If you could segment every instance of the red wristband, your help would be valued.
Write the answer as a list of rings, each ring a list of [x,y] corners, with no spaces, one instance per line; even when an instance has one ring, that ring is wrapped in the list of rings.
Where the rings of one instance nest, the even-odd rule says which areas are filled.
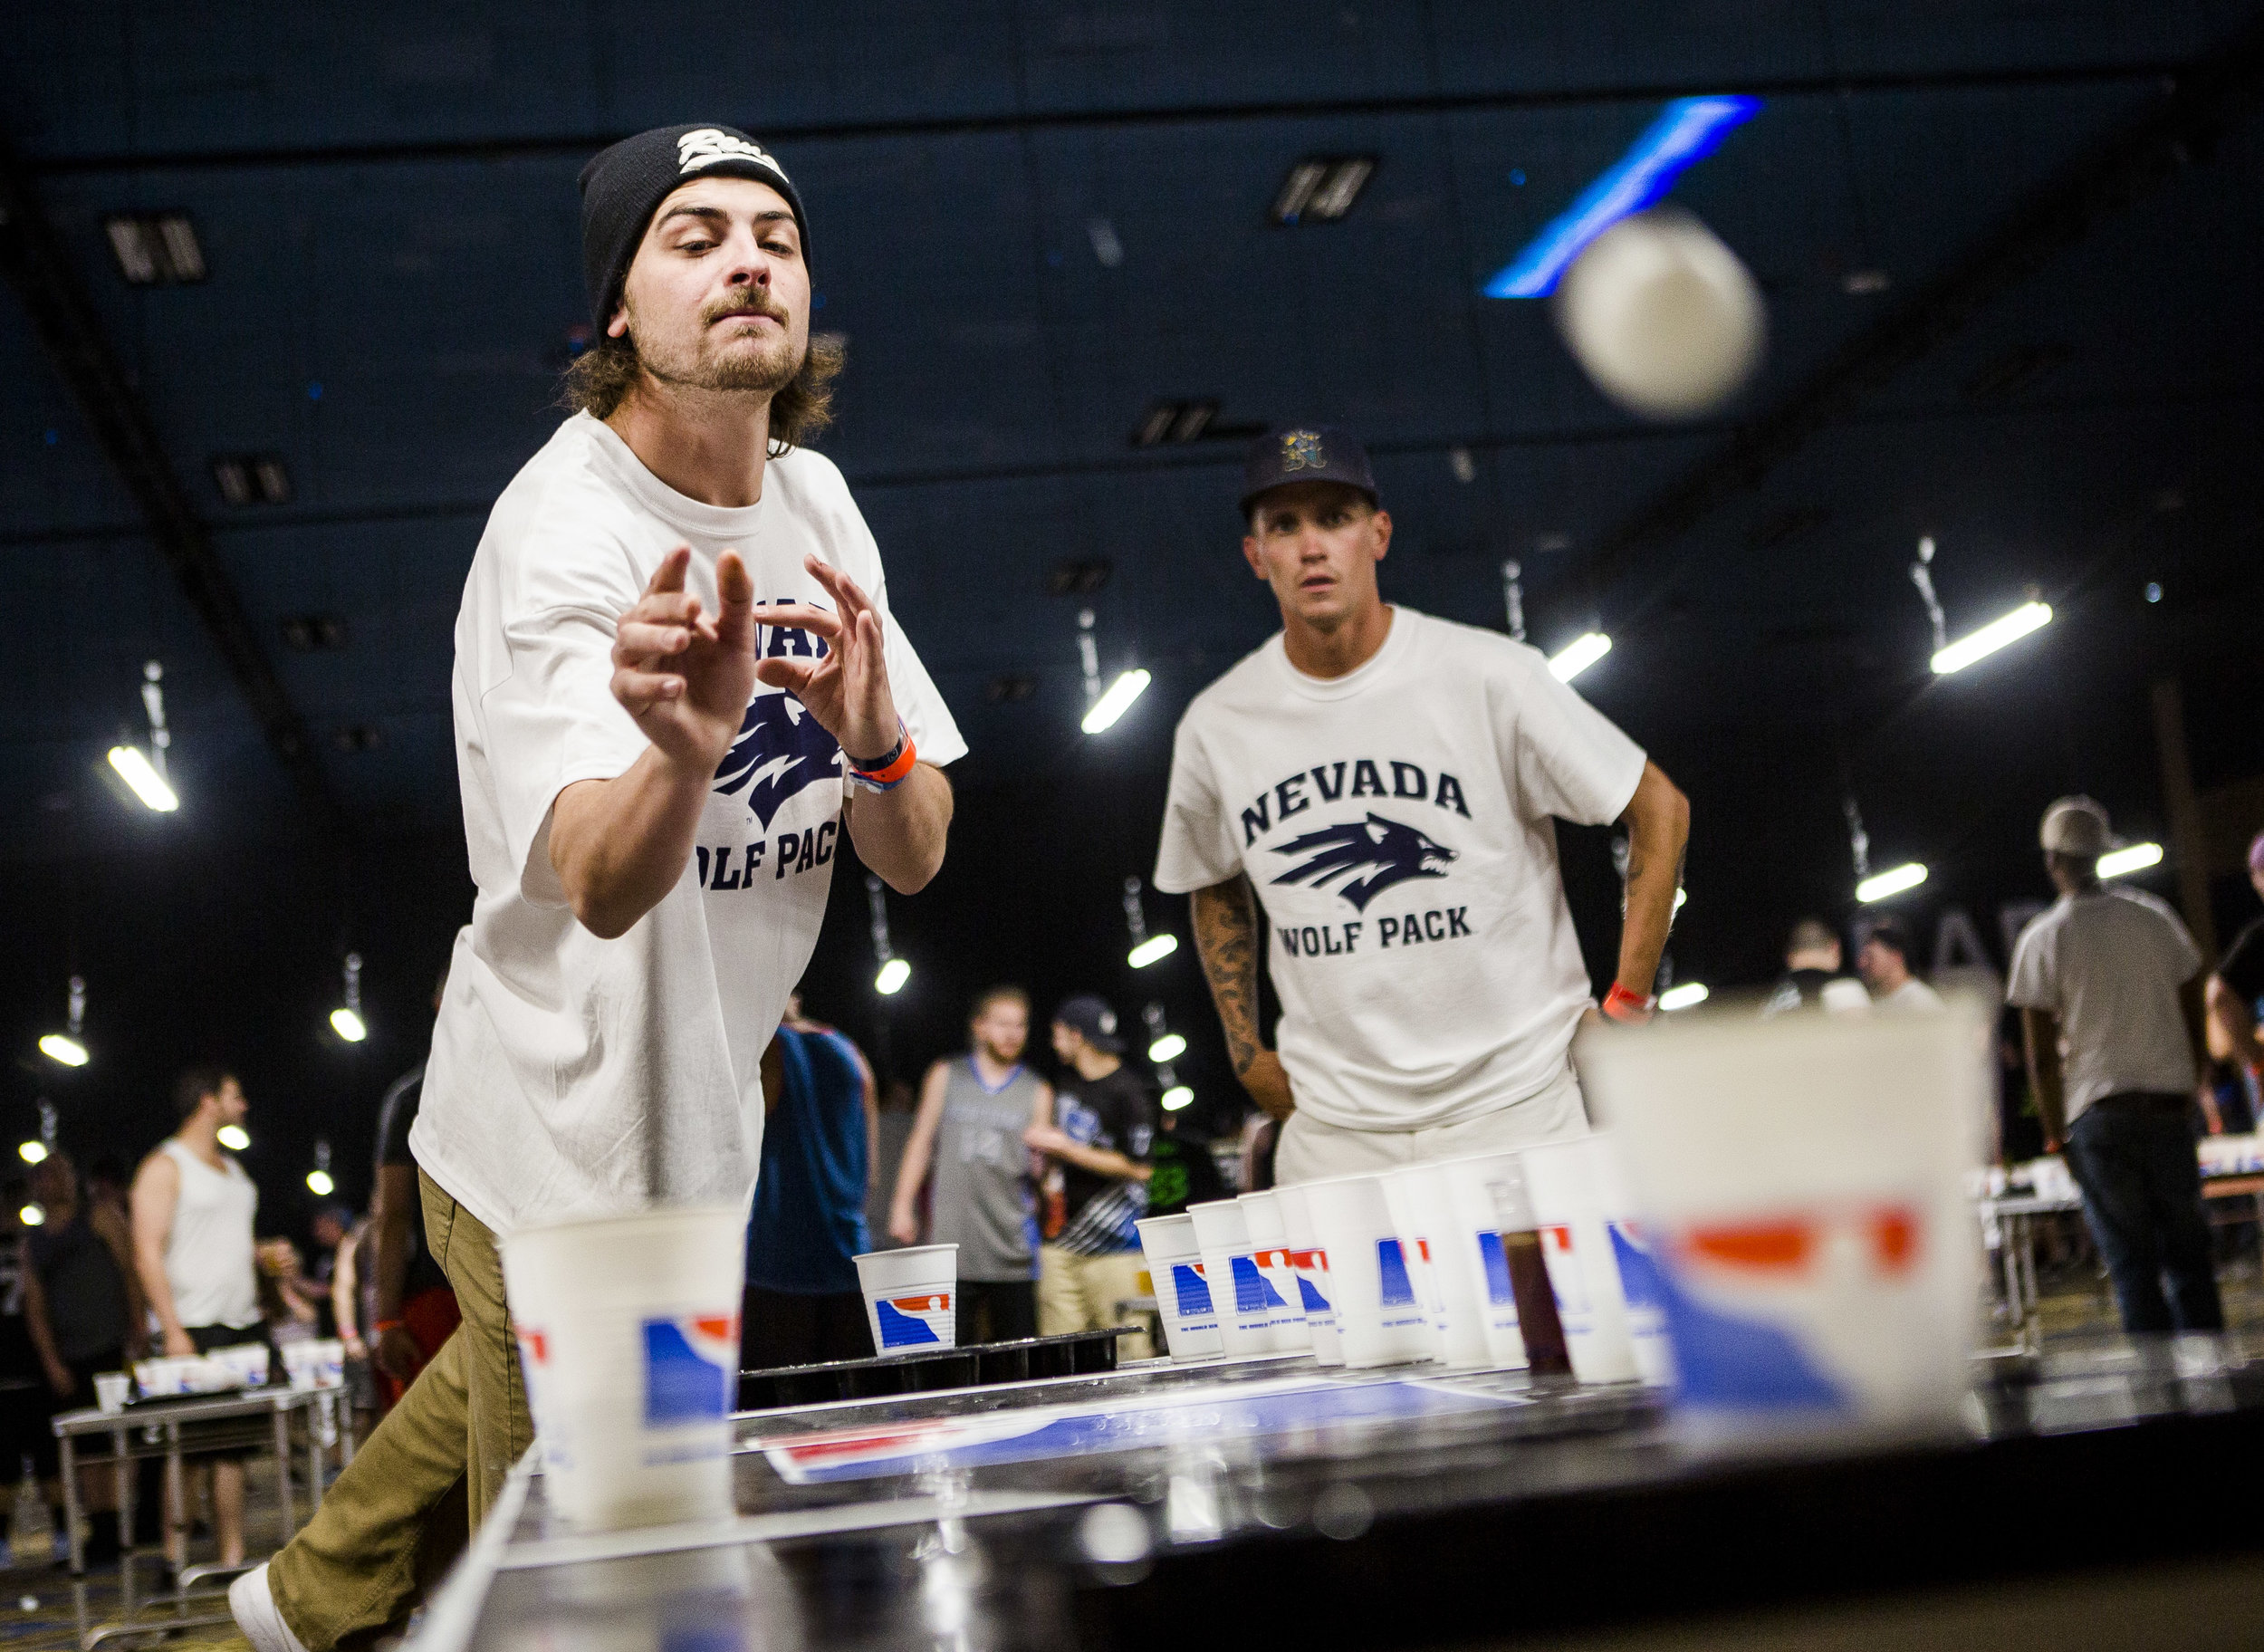
[[[1650,1019],[1655,1008],[1655,997],[1634,994],[1616,981],[1601,1004],[1601,1013],[1607,1018],[1627,1024],[1643,1024]]]

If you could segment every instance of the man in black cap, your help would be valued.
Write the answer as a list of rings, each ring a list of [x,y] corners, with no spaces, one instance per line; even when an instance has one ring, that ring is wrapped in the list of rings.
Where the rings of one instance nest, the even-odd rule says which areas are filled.
[[[1559,874],[1553,820],[1626,823],[1631,840],[1618,971],[1601,1012],[1621,1021],[1648,1018],[1687,833],[1687,802],[1643,752],[1555,677],[1542,655],[1498,633],[1448,622],[1384,602],[1376,574],[1393,537],[1366,454],[1348,435],[1322,427],[1271,430],[1250,449],[1242,495],[1244,558],[1278,600],[1283,629],[1195,698],[1179,725],[1155,884],[1192,894],[1195,936],[1237,1071],[1254,1100],[1283,1124],[1278,1177],[1289,1183],[1523,1145],[1582,1132],[1586,1113],[1568,1053],[1575,1031],[1595,1006]],[[1281,1004],[1277,1054],[1262,1044],[1255,1004],[1259,901],[1271,928],[1271,974]]]
[[[476,901],[447,974],[412,1136],[427,1232],[465,1316],[293,1542],[230,1591],[235,1619],[261,1652],[313,1652],[399,1628],[418,1595],[419,1538],[460,1480],[476,1527],[532,1435],[495,1237],[523,1226],[684,1204],[744,1202],[759,1167],[764,1112],[761,1061],[815,942],[840,840],[899,892],[916,891],[940,866],[952,802],[940,765],[964,752],[951,716],[890,611],[878,551],[838,469],[803,445],[824,425],[839,351],[811,346],[808,225],[782,166],[743,132],[689,124],[651,130],[605,149],[581,174],[584,271],[600,341],[569,375],[570,417],[498,500],[475,558],[456,626],[453,689],[459,775]]]
[[[1063,1334],[1124,1324],[1117,1304],[1145,1293],[1137,1281],[1144,1265],[1135,1223],[1146,1211],[1147,1161],[1156,1126],[1156,1102],[1150,1087],[1124,1063],[1117,1014],[1104,1000],[1089,994],[1067,998],[1055,1011],[1050,1029],[1053,1052],[1069,1071],[1054,1090],[1054,1123],[1030,1127],[1024,1142],[1049,1160],[1049,1182],[1058,1174],[1061,1196],[1057,1215],[1049,1200],[1049,1222],[1039,1253],[1038,1313],[1041,1334]],[[1145,1332],[1124,1339],[1118,1353],[1128,1359],[1149,1354]]]

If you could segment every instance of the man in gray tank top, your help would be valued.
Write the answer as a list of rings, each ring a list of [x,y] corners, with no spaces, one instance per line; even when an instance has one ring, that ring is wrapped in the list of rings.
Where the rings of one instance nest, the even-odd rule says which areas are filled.
[[[983,993],[972,1007],[969,1052],[933,1063],[922,1084],[919,1109],[899,1167],[888,1222],[889,1234],[906,1245],[922,1243],[918,1199],[933,1171],[927,1243],[958,1244],[957,1339],[961,1346],[1036,1335],[1035,1277],[1037,1247],[1032,1154],[1022,1138],[1027,1129],[1051,1123],[1051,1088],[1021,1063],[1029,1029],[1029,1001],[1020,987],[1000,986]]]

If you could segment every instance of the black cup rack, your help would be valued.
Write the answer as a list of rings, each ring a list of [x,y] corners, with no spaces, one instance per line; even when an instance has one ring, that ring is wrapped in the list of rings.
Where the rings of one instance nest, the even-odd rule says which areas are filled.
[[[739,1381],[738,1409],[749,1411],[982,1387],[1042,1378],[1105,1374],[1118,1369],[1118,1340],[1124,1328],[1020,1340],[903,1355],[743,1371]]]

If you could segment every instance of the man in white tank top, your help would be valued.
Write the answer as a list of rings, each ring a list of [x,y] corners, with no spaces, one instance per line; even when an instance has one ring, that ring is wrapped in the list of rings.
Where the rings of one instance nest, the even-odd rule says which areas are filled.
[[[243,1121],[248,1107],[238,1080],[218,1069],[196,1068],[183,1073],[174,1090],[181,1127],[143,1162],[132,1185],[131,1209],[136,1268],[168,1356],[188,1356],[219,1346],[264,1340],[254,1261],[254,1230],[258,1191],[249,1177],[220,1144],[219,1130]],[[244,1560],[244,1469],[241,1458],[225,1457],[210,1462],[211,1497],[222,1566],[240,1565]],[[177,1569],[185,1562],[187,1515],[169,1510],[167,1554]]]

